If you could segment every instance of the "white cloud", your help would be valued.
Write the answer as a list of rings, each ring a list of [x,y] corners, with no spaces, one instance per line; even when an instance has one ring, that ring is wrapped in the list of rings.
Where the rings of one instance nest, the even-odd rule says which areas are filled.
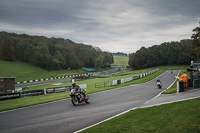
[[[189,1],[185,0],[158,0],[147,1],[142,0],[138,1],[134,0],[108,0],[95,1],[91,0],[84,1],[78,0],[67,0],[49,1],[45,0],[35,1],[19,0],[21,1],[9,0],[1,0],[0,11],[0,30],[4,31],[21,33],[25,33],[33,35],[43,35],[49,37],[61,37],[72,40],[76,42],[83,43],[99,47],[103,50],[113,52],[121,52],[132,53],[139,49],[143,46],[148,47],[156,44],[160,44],[167,41],[177,41],[189,38],[192,34],[192,29],[198,26],[200,8],[198,6],[200,3],[198,0]]]

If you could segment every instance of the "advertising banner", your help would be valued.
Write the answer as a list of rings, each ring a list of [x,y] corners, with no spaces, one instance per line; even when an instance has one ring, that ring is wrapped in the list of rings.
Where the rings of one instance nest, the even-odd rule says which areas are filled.
[[[15,98],[19,98],[20,97],[20,93],[9,93],[5,94],[0,94],[0,100],[9,99]]]
[[[139,79],[141,77],[139,76],[135,76],[131,78],[134,80]]]
[[[44,94],[44,90],[33,90],[31,91],[27,91],[21,92],[21,97],[31,96],[42,95]]]
[[[117,85],[117,80],[113,80],[113,81],[112,85],[115,86],[113,85]]]
[[[68,91],[71,89],[71,86],[65,86],[63,87],[59,87],[51,88],[47,88],[46,91],[47,94],[52,93],[56,93]]]

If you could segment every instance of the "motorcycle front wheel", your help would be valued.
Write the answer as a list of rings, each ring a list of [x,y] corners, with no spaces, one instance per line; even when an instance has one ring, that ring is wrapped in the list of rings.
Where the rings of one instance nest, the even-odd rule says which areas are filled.
[[[90,99],[89,95],[85,94],[85,103],[90,103]]]
[[[79,102],[78,101],[77,96],[76,98],[75,96],[71,98],[71,101],[74,106],[77,106]]]

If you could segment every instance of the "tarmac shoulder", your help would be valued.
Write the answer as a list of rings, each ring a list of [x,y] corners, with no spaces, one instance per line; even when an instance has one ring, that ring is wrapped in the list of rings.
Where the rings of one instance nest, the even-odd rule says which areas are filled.
[[[150,100],[144,103],[140,108],[144,108],[149,107],[156,106],[160,105],[165,104],[176,102],[187,100],[198,98],[200,97],[200,88],[196,88],[198,89],[191,89],[184,92],[177,93],[171,94],[162,94],[158,96],[157,96]]]

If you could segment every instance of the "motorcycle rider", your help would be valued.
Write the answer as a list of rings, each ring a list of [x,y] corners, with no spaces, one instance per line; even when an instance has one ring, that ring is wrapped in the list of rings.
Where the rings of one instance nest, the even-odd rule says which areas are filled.
[[[158,87],[158,85],[159,83],[162,89],[162,85],[161,82],[157,77],[156,83]]]
[[[81,88],[77,85],[76,85],[75,81],[73,84],[72,82],[72,86],[71,89],[75,89],[76,92],[80,93],[81,92]]]
[[[82,92],[81,88],[77,85],[76,85],[75,81],[73,84],[72,82],[72,86],[71,89],[75,89],[75,91],[79,93],[80,101],[83,99],[85,94]]]

